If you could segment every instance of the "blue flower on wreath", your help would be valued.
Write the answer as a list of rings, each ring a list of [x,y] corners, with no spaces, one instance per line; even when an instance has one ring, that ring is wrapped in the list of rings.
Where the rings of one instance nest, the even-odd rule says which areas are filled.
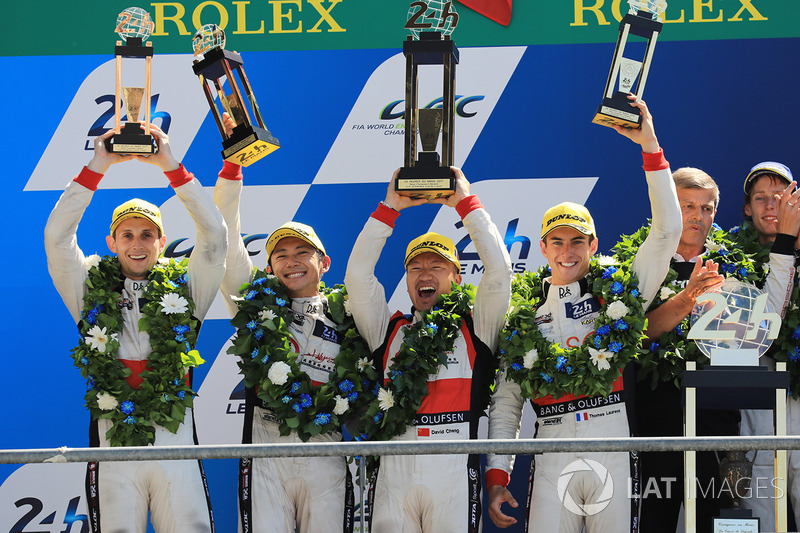
[[[593,343],[597,349],[601,348],[603,339],[601,335],[595,335]]]
[[[358,399],[359,395],[357,392],[353,391],[347,396],[347,400],[351,402],[352,402]]]
[[[281,298],[277,298],[276,300],[276,304],[279,306],[285,306],[287,302],[283,299]]]
[[[340,382],[338,386],[341,391],[345,393],[348,393],[354,390],[354,383],[350,380],[344,380]]]
[[[520,371],[523,367],[520,363],[512,363],[510,366],[512,370],[516,371]]]
[[[323,426],[329,423],[331,419],[331,415],[326,413],[320,413],[322,414],[317,414],[317,415],[314,420],[313,423],[318,426]]]
[[[793,330],[792,339],[795,340],[800,340],[800,327],[798,327]]]
[[[251,290],[245,295],[245,299],[248,300],[253,300],[257,295],[258,294],[257,291],[253,290]]]
[[[261,361],[262,364],[266,364],[269,360],[269,356],[266,354],[265,354]]]
[[[251,358],[255,359],[256,358],[259,356],[259,352],[258,348],[254,348],[252,352],[251,353]]]
[[[180,342],[184,342],[186,339],[183,334],[179,334],[175,336],[175,341]]]
[[[610,352],[617,353],[621,350],[622,346],[622,345],[619,341],[615,341],[608,344],[610,345],[608,347]]]
[[[368,440],[368,435],[365,433],[363,433],[355,437],[355,440],[358,441],[363,441]]]
[[[748,274],[747,269],[744,267],[740,267],[738,271],[739,275],[742,277],[746,278]]]
[[[135,424],[136,422],[135,418],[131,416],[128,416],[124,421],[124,423],[129,424]]]
[[[282,398],[282,403],[287,404],[293,399],[289,396],[287,395]]]
[[[131,401],[124,401],[120,406],[120,408],[121,412],[127,415],[128,415],[134,411],[135,409],[134,403]]]
[[[427,328],[431,329],[433,334],[435,335],[438,331],[439,327],[434,323],[429,323],[428,325],[427,323]]]
[[[624,290],[624,286],[621,282],[617,281],[616,281],[611,285],[610,290],[611,294],[616,295],[621,295]]]
[[[164,402],[168,402],[171,401],[168,394],[166,393],[164,393],[162,397],[162,401]]]
[[[796,362],[800,361],[800,348],[796,347],[794,347],[788,354],[788,360],[792,362]]]
[[[254,336],[256,340],[261,340],[264,334],[264,331],[261,327],[254,332]]]
[[[398,370],[392,370],[390,374],[390,379],[392,380],[403,375],[403,372]]]
[[[571,366],[567,366],[566,369],[566,373],[569,375],[571,375],[573,370],[573,367]]]
[[[171,288],[174,289],[178,287],[176,283],[171,280],[167,280],[166,285]]]
[[[87,390],[90,390],[94,388],[96,384],[95,378],[91,375],[87,377],[87,381],[86,386],[87,386]]]
[[[383,417],[383,413],[382,412],[378,412],[373,418],[373,421],[378,424]]]
[[[623,319],[618,319],[613,325],[614,329],[621,331],[627,330],[629,326],[628,325]]]
[[[251,283],[255,286],[258,286],[266,282],[266,278],[265,277],[261,277],[256,279]]]
[[[173,380],[173,385],[175,386],[179,386],[181,383],[181,378],[180,378]]]
[[[610,266],[604,270],[601,278],[607,280],[612,279],[614,273],[617,272],[617,268],[613,266]]]
[[[510,340],[519,333],[518,332],[516,329],[512,331],[510,335],[506,337],[506,340]]]
[[[683,334],[683,329],[681,325],[680,324],[674,328],[674,331],[677,335],[682,336]]]
[[[82,364],[85,366],[87,366],[89,363],[88,357],[82,356],[80,360],[81,364]]]
[[[303,408],[299,403],[295,403],[292,405],[292,409],[299,414],[303,412]]]
[[[656,352],[659,350],[660,346],[658,342],[652,342],[650,346],[650,351],[652,352]]]
[[[597,336],[602,337],[607,335],[611,332],[611,328],[608,324],[604,324],[599,328],[596,331]]]
[[[630,291],[631,296],[632,296],[635,298],[639,296],[639,291],[636,289],[634,289]]]
[[[313,403],[311,396],[305,393],[300,396],[300,402],[303,408],[307,408],[311,406]]]
[[[179,285],[185,285],[187,282],[187,278],[188,280],[186,273],[184,273],[179,276],[178,276],[177,280],[176,280]]]
[[[251,331],[255,329],[258,325],[258,323],[254,320],[252,320],[246,323],[246,327]]]
[[[294,382],[291,387],[291,389],[290,389],[293,394],[295,394],[300,391],[301,385],[299,382]]]
[[[263,290],[264,295],[265,294],[270,295],[274,295],[276,294],[274,290],[271,288],[268,287]]]
[[[735,270],[735,266],[731,264],[727,263],[721,264],[721,268],[725,274],[732,274]]]
[[[729,231],[729,233],[736,234],[737,234],[740,232],[741,228],[740,226],[733,226]]]
[[[96,325],[97,319],[97,317],[100,311],[99,311],[98,307],[95,307],[88,312],[86,316],[86,322],[90,325]]]
[[[185,398],[185,391],[179,391],[177,394],[178,398],[182,400]]]
[[[554,378],[548,374],[546,373],[540,373],[540,375],[542,378],[546,383],[550,383],[554,381]]]
[[[180,334],[187,333],[190,329],[188,325],[177,325],[173,327],[173,331],[174,331],[178,334]]]
[[[556,367],[555,365],[556,370],[563,373],[566,367],[567,359],[565,356],[561,355],[556,360]]]
[[[723,249],[718,250],[718,252],[717,252],[721,257],[725,257],[729,255],[730,252],[727,250],[723,248]]]
[[[712,224],[712,228],[718,231],[720,231],[723,229],[715,222],[713,223]]]

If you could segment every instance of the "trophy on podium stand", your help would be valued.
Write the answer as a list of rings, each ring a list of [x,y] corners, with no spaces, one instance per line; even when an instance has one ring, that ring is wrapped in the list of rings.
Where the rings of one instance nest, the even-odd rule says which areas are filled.
[[[633,92],[639,100],[643,94],[655,46],[663,24],[657,20],[667,7],[666,0],[628,0],[630,9],[621,22],[619,28],[620,32],[605,89],[604,98],[591,122],[609,127],[616,125],[635,130],[641,126],[641,116],[638,109],[631,107],[627,95]],[[630,33],[648,40],[643,61],[631,59],[623,56]]]
[[[223,30],[214,24],[208,24],[201,27],[194,36],[192,42],[195,58],[193,65],[193,71],[199,78],[208,102],[223,140],[222,156],[224,160],[246,167],[278,149],[280,145],[266,127],[250,85],[243,68],[243,62],[240,54],[225,49],[225,35]],[[214,101],[215,94],[219,96],[220,104],[224,111],[228,113],[236,125],[229,136],[225,129],[222,116]],[[232,71],[236,72],[244,90],[257,126],[253,124]],[[226,95],[223,89],[223,77],[228,83],[232,94]],[[209,86],[209,81],[214,87],[214,93]]]
[[[778,363],[776,372],[759,365],[759,359],[768,349],[778,334],[781,322],[780,315],[772,310],[767,294],[750,284],[728,279],[719,289],[698,296],[691,317],[692,326],[687,336],[711,361],[710,366],[697,371],[695,362],[688,361],[684,379],[686,393],[685,416],[685,436],[696,436],[696,409],[776,409],[776,435],[786,435],[786,396],[789,380],[784,363]],[[730,492],[733,504],[732,509],[722,509],[720,517],[714,518],[713,533],[758,533],[760,520],[753,516],[751,510],[740,507],[740,499],[749,493],[752,464],[742,451],[728,451],[720,464],[721,481]],[[690,533],[697,531],[696,516],[696,463],[694,451],[686,451],[685,456],[685,532]],[[776,497],[778,531],[786,531],[786,452],[779,449],[776,453]]]
[[[458,18],[451,1],[431,0],[413,2],[410,7],[408,19],[405,26],[412,33],[403,44],[403,52],[406,58],[404,163],[399,172],[394,188],[399,194],[417,199],[423,198],[430,200],[451,196],[455,189],[455,181],[450,168],[454,163],[455,66],[459,61],[459,50],[449,36],[458,24]],[[418,78],[420,65],[443,66],[443,83],[441,107],[418,108]],[[442,140],[441,157],[437,150],[440,136]],[[417,131],[422,150],[417,149]]]
[[[151,42],[145,42],[151,35],[154,25],[148,12],[139,7],[129,7],[118,14],[116,32],[122,40],[117,42],[115,47],[116,71],[115,106],[115,134],[105,141],[108,152],[118,154],[151,154],[155,152],[154,139],[150,132],[151,68],[153,49]],[[122,58],[145,59],[145,74],[144,87],[136,87],[122,86]],[[121,99],[124,100],[126,111],[126,124],[121,125]],[[144,105],[144,125],[139,122],[139,112]]]

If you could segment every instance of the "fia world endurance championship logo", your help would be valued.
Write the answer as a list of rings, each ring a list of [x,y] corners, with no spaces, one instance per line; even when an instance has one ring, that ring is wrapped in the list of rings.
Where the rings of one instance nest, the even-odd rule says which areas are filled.
[[[598,514],[606,508],[611,501],[614,491],[613,480],[607,469],[601,463],[588,459],[579,459],[567,465],[562,471],[557,483],[557,489],[559,498],[566,509],[578,516],[590,516]],[[569,485],[575,476],[579,477],[596,475],[602,481],[602,489],[594,503],[577,503],[572,497],[568,490]],[[579,479],[574,479],[577,484]]]

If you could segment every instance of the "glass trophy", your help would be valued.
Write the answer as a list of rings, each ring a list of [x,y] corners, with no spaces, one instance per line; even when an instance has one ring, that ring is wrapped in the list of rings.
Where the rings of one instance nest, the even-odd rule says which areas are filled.
[[[620,24],[618,39],[602,102],[598,108],[592,122],[604,126],[620,126],[631,129],[638,129],[641,125],[641,115],[638,109],[631,107],[627,95],[634,94],[639,100],[643,94],[657,40],[663,24],[658,20],[668,6],[665,0],[628,0],[630,8]],[[646,50],[641,61],[624,57],[628,37],[632,34],[647,40]]]
[[[459,50],[449,36],[458,24],[458,16],[451,1],[431,0],[413,2],[410,6],[408,19],[405,26],[411,33],[403,44],[403,52],[406,58],[404,163],[399,172],[394,188],[399,194],[413,198],[430,200],[452,196],[455,189],[455,181],[450,168],[454,163],[455,70],[459,60]],[[443,72],[442,107],[418,108],[418,78],[420,65],[442,66]],[[441,136],[441,155],[437,150]],[[421,147],[418,151],[418,134]]]
[[[106,147],[109,152],[117,154],[151,154],[155,152],[155,142],[150,132],[151,94],[151,71],[153,51],[152,43],[146,41],[152,33],[154,25],[148,12],[139,7],[129,7],[121,12],[117,18],[116,32],[120,38],[115,47],[115,67],[116,77],[115,100],[115,118],[114,135],[106,140]],[[122,58],[144,59],[145,65],[144,87],[122,86]],[[125,101],[125,125],[122,124],[121,101]],[[139,116],[142,106],[144,106],[144,122],[140,123]]]
[[[275,139],[266,127],[250,85],[243,68],[243,62],[240,54],[225,49],[225,35],[223,30],[214,24],[208,24],[201,27],[194,36],[192,42],[195,57],[192,69],[199,79],[223,140],[222,156],[224,160],[246,167],[266,156],[280,147],[279,141]],[[215,102],[215,94],[218,98],[223,111],[228,113],[236,125],[230,135],[226,132],[223,122],[222,114]],[[253,115],[258,125],[253,124],[233,72],[237,73]],[[231,94],[226,95],[222,85],[227,80]]]

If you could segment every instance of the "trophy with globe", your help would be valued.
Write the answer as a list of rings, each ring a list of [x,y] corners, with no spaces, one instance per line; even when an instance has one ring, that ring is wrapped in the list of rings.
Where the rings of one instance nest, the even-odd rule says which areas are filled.
[[[611,127],[616,125],[635,130],[641,126],[641,116],[639,110],[631,107],[627,97],[630,93],[637,95],[637,100],[642,97],[649,71],[656,43],[663,24],[658,20],[666,9],[668,3],[664,0],[628,0],[630,8],[620,24],[619,35],[602,102],[598,108],[592,122],[598,124]],[[647,40],[647,46],[641,61],[624,56],[627,40],[631,34]]]
[[[225,50],[225,32],[215,24],[208,24],[201,27],[194,36],[192,42],[195,58],[193,64],[193,71],[198,77],[223,140],[222,156],[224,160],[246,167],[264,157],[280,147],[278,140],[274,138],[266,127],[254,95],[244,70],[241,56],[236,52]],[[221,113],[215,102],[215,95],[219,97],[220,105],[236,124],[230,135],[226,132]],[[235,71],[245,92],[250,109],[257,122],[257,126],[253,124],[236,80],[233,75]],[[228,82],[232,94],[226,95],[223,89],[224,79]],[[213,85],[214,90],[210,89],[209,84]]]
[[[117,154],[151,154],[155,152],[155,142],[150,132],[151,70],[153,48],[151,42],[145,42],[151,35],[154,25],[148,12],[139,7],[129,7],[121,12],[117,18],[116,32],[120,38],[115,47],[116,71],[115,106],[115,118],[114,135],[106,140],[106,147],[109,152]],[[145,59],[144,87],[123,86],[122,79],[122,58]],[[125,101],[126,115],[126,123],[122,126],[121,107],[121,99]],[[144,104],[144,124],[139,123],[139,113]]]
[[[451,1],[430,0],[413,2],[410,6],[408,19],[405,26],[411,33],[403,44],[403,53],[406,57],[404,161],[395,183],[395,189],[399,194],[413,198],[430,200],[452,196],[455,188],[455,180],[449,168],[454,164],[455,68],[459,61],[459,50],[449,36],[458,24],[458,16]],[[441,66],[443,70],[443,81],[441,107],[428,106],[419,109],[418,82],[419,66]],[[441,136],[441,156],[436,150]],[[418,133],[422,150],[418,150]]]
[[[749,284],[729,279],[718,290],[699,295],[691,316],[692,327],[687,335],[710,360],[710,365],[697,371],[695,362],[687,360],[683,383],[686,390],[685,415],[685,436],[696,436],[696,409],[775,409],[776,418],[775,435],[786,435],[786,394],[789,380],[784,363],[778,363],[776,372],[759,365],[759,359],[768,349],[778,334],[781,322],[780,314],[774,312],[768,300],[768,294]],[[740,506],[740,499],[749,493],[752,464],[746,457],[744,451],[728,451],[720,462],[721,490],[729,491],[732,498],[732,509],[721,509],[721,516],[714,519],[714,533],[754,533],[759,531],[759,519]],[[696,460],[694,451],[686,451],[685,456],[685,529],[687,533],[696,532]],[[780,450],[775,452],[776,477],[775,482],[778,531],[786,531],[786,452]]]

